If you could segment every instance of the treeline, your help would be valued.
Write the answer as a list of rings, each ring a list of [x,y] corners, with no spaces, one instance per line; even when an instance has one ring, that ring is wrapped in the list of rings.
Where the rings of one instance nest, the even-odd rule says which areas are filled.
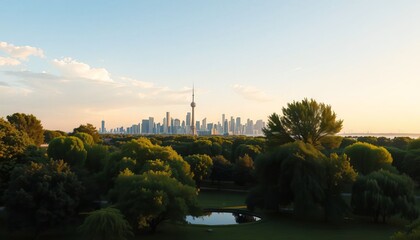
[[[181,135],[153,135],[144,137],[121,135],[100,135],[91,124],[81,125],[69,133],[58,131],[44,130],[41,123],[35,116],[17,113],[0,120],[0,205],[5,205],[8,225],[11,231],[25,230],[37,235],[50,228],[64,224],[81,224],[80,232],[88,236],[94,234],[114,239],[126,237],[144,231],[154,231],[161,222],[168,219],[183,222],[186,215],[200,216],[201,211],[197,203],[197,194],[204,181],[220,187],[224,181],[231,181],[240,186],[252,188],[245,202],[250,210],[258,209],[281,212],[285,209],[292,209],[295,216],[302,218],[316,218],[321,216],[327,221],[337,222],[350,214],[371,216],[374,221],[383,222],[393,216],[414,220],[419,214],[414,195],[414,187],[420,182],[420,139],[400,138],[389,139],[369,137],[353,138],[334,136],[341,128],[342,120],[335,120],[335,113],[326,105],[319,104],[312,100],[290,103],[282,115],[270,115],[268,126],[264,129],[265,137],[226,136],[196,137]],[[351,204],[344,201],[342,193],[351,193]],[[114,226],[119,226],[119,230],[109,231]],[[48,148],[40,147],[42,143],[48,143]],[[89,212],[87,217],[78,214]]]

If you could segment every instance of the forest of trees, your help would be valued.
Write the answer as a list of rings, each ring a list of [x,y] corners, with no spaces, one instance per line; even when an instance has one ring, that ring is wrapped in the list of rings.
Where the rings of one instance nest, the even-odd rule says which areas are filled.
[[[390,217],[395,216],[413,221],[420,215],[416,205],[414,189],[420,183],[420,139],[399,137],[391,139],[386,138],[364,137],[357,138],[333,136],[341,130],[343,121],[337,119],[330,106],[306,99],[291,103],[282,109],[282,115],[271,114],[263,137],[225,136],[196,137],[183,135],[167,136],[163,135],[141,136],[117,135],[100,135],[92,124],[81,125],[68,133],[56,130],[44,130],[40,120],[30,114],[17,113],[0,119],[0,206],[5,206],[9,231],[26,230],[37,236],[46,230],[81,218],[80,212],[90,212],[78,230],[87,236],[95,234],[105,239],[123,238],[146,231],[154,232],[161,222],[167,220],[183,222],[187,215],[199,216],[202,212],[196,201],[201,187],[221,188],[226,181],[236,184],[237,188],[250,191],[245,203],[249,210],[278,212],[292,208],[294,217],[308,219],[319,216],[326,221],[339,221],[350,214],[369,216],[376,222],[386,222]],[[403,239],[419,229],[415,223],[409,232],[396,234],[395,239]],[[351,203],[344,201],[342,193],[351,193]],[[108,201],[108,207],[102,209],[97,202]],[[110,233],[108,224],[116,229]],[[45,142],[49,147],[40,147]]]

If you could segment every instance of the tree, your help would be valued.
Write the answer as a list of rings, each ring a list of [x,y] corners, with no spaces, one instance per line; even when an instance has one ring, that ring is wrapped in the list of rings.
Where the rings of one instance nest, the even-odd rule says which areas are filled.
[[[95,143],[98,143],[100,141],[100,137],[99,133],[95,127],[92,124],[88,123],[85,125],[81,125],[77,128],[74,128],[73,133],[74,134],[78,133],[76,132],[81,132],[86,133],[92,136],[93,139]]]
[[[416,202],[414,196],[414,185],[411,179],[405,175],[400,175],[389,172],[385,170],[380,170],[371,173],[365,176],[359,176],[353,187],[351,203],[354,210],[355,214],[364,215],[373,217],[374,221],[378,222],[380,217],[385,224],[386,219],[394,215],[401,215],[401,217],[412,220],[418,217],[418,211],[416,208]]]
[[[107,208],[101,209],[91,212],[80,227],[79,226],[79,230],[87,239],[94,240],[125,240],[129,237],[133,237],[132,229],[130,225],[119,210],[115,208],[109,207]]]
[[[127,218],[133,228],[144,229],[149,228],[153,233],[162,221],[167,220],[184,221],[187,214],[197,216],[200,212],[197,201],[197,193],[195,188],[181,183],[175,179],[167,175],[160,172],[154,172],[150,171],[139,175],[133,175],[129,176],[121,175],[117,178],[114,189],[110,193],[111,198],[115,203],[117,208],[121,210]]]
[[[129,169],[138,174],[140,172],[147,160],[154,160],[158,159],[168,164],[171,168],[172,176],[182,183],[194,186],[193,175],[191,172],[190,165],[176,152],[169,146],[165,147],[153,144],[146,138],[141,137],[135,140],[132,140],[126,143],[121,146],[121,152],[117,161],[127,158],[134,160],[133,169]],[[119,171],[123,169],[118,169]]]
[[[400,231],[394,234],[391,238],[391,240],[416,240],[420,239],[420,219],[418,219],[406,227],[408,228],[407,229],[405,232],[400,232]]]
[[[185,161],[189,164],[194,175],[193,178],[195,180],[197,188],[200,188],[201,183],[203,179],[210,175],[213,164],[212,160],[208,155],[204,155],[194,154],[196,155],[191,155],[184,158]]]
[[[342,128],[343,120],[336,120],[336,114],[331,110],[331,106],[322,103],[318,103],[314,100],[305,99],[300,102],[287,103],[287,108],[282,108],[283,117],[281,117],[275,113],[269,116],[268,125],[263,131],[267,139],[269,146],[273,146],[294,140],[298,140],[315,145],[319,145],[319,140],[328,135],[332,135],[338,133]]]
[[[253,181],[253,177],[252,173],[254,169],[253,159],[247,154],[246,153],[243,157],[239,157],[236,162],[233,168],[233,180],[234,180],[236,184],[243,186],[244,185],[248,182],[252,182]]]
[[[87,148],[93,145],[94,143],[93,137],[89,134],[82,132],[77,132],[73,135],[76,137],[80,139],[84,143],[85,147],[86,148]]]
[[[344,153],[350,158],[350,162],[353,167],[359,172],[365,175],[382,168],[389,170],[393,170],[392,164],[393,160],[391,154],[383,147],[378,147],[368,143],[356,142],[358,143],[353,144],[349,146],[344,149]]]
[[[219,186],[221,181],[231,180],[232,178],[232,165],[224,156],[220,155],[212,157],[213,166],[211,172],[210,179],[211,177],[212,182],[217,181]]]
[[[6,121],[2,118],[0,118],[0,201],[7,186],[9,181],[10,175],[18,160],[24,156],[26,148],[30,145],[32,141],[29,138],[26,133],[20,131],[16,129],[13,125]]]
[[[412,148],[414,149],[408,150],[407,151],[407,152],[402,163],[401,170],[408,175],[414,180],[420,183],[420,149]]]
[[[77,137],[70,136],[68,137],[59,137],[52,140],[49,145],[47,152],[49,157],[55,160],[59,160],[61,159],[68,163],[72,166],[76,166],[81,167],[84,165],[87,155],[87,151],[85,150],[83,142]]]
[[[257,187],[252,190],[248,196],[246,201],[248,208],[253,209],[257,207],[275,211],[279,211],[280,207],[288,206],[293,203],[293,210],[296,215],[302,217],[317,215],[323,212],[327,220],[334,217],[340,217],[344,207],[341,197],[342,186],[347,182],[351,180],[355,173],[349,164],[348,159],[344,156],[331,155],[329,159],[312,145],[297,140],[296,142],[285,144],[271,151],[261,155],[255,160],[255,170],[258,183]]]
[[[8,121],[13,125],[19,130],[25,132],[33,142],[35,145],[40,146],[44,141],[44,132],[43,127],[41,123],[34,115],[30,114],[30,115],[22,113],[15,113],[12,115],[7,116]]]
[[[79,198],[83,191],[83,187],[75,175],[64,161],[51,161],[47,164],[31,163],[16,167],[12,173],[9,187],[5,194],[6,210],[8,217],[8,222],[12,229],[34,229],[36,235],[50,226],[55,226],[64,222],[74,215],[79,203]]]
[[[47,143],[48,143],[53,139],[57,137],[63,136],[67,136],[65,135],[67,134],[61,131],[55,130],[57,131],[51,130],[44,130],[44,142]]]

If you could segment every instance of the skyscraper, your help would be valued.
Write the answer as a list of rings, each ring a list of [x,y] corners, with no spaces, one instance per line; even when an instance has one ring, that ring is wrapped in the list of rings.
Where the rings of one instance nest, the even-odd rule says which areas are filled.
[[[166,112],[166,118],[165,129],[165,133],[168,133],[166,134],[170,133],[171,125],[170,113],[168,112]]]
[[[105,121],[103,119],[101,122],[101,131],[99,132],[103,133],[106,133],[105,125]]]
[[[194,117],[194,108],[196,107],[196,103],[194,101],[194,87],[193,85],[192,94],[192,100],[191,104],[192,110],[192,117],[191,121],[192,123],[191,127],[192,135],[195,136],[196,134],[195,124],[194,119],[195,115]]]

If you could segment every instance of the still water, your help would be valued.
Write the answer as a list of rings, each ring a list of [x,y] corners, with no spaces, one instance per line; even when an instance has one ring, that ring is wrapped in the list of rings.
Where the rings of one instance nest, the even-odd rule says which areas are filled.
[[[261,220],[261,218],[253,215],[243,213],[223,212],[208,212],[207,214],[202,216],[198,217],[187,216],[186,219],[187,223],[191,224],[210,225],[227,225],[244,223],[255,222]]]

